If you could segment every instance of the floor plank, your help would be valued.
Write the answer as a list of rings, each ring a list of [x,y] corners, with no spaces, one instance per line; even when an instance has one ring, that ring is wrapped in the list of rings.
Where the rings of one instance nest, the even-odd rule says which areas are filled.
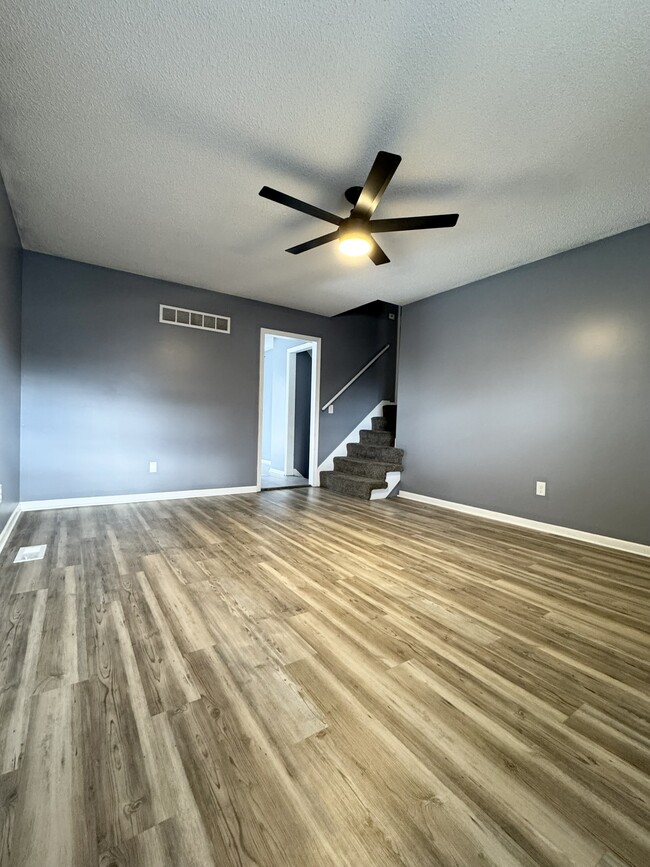
[[[279,867],[646,867],[650,862],[650,560],[400,500],[366,503],[309,488],[220,498],[88,508],[24,514],[0,560],[0,865],[65,865],[71,867]],[[37,563],[13,564],[18,545],[47,544],[46,557]]]
[[[87,807],[82,765],[73,760],[76,749],[73,741],[83,738],[72,717],[75,712],[72,687],[67,686],[43,692],[33,698],[28,735],[28,746],[21,771],[16,802],[15,827],[13,833],[13,852],[9,863],[18,867],[32,867],[37,864],[43,867],[58,867],[63,864],[75,864],[92,863],[96,856],[96,842],[94,838],[94,815],[85,816]]]

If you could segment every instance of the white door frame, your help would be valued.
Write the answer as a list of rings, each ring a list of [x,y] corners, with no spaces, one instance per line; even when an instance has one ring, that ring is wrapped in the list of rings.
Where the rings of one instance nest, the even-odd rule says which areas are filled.
[[[312,349],[312,371],[311,394],[309,481],[310,486],[319,486],[318,461],[319,426],[320,382],[321,378],[321,338],[312,336],[282,331],[276,329],[261,327],[260,332],[259,391],[258,402],[258,443],[257,466],[257,490],[261,491],[261,471],[262,449],[264,377],[264,350],[265,338],[267,334],[292,339],[299,339],[310,344]],[[294,347],[295,350],[304,349],[304,345],[300,347]]]
[[[287,417],[286,422],[286,434],[284,468],[284,475],[297,475],[294,464],[295,428],[295,391],[296,357],[299,352],[309,350],[313,351],[314,346],[313,342],[307,342],[294,347],[290,347],[287,351],[286,398]]]

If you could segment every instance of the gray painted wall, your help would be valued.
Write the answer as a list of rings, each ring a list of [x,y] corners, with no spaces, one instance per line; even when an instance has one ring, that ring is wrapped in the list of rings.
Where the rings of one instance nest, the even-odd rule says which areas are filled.
[[[0,483],[3,487],[3,498],[0,507],[0,531],[4,527],[19,499],[20,390],[21,292],[20,243],[3,181],[0,177]]]
[[[23,411],[21,499],[30,500],[255,485],[257,468],[260,327],[322,337],[322,404],[330,397],[391,337],[395,346],[395,323],[387,318],[397,308],[378,303],[330,318],[25,251],[23,260]],[[391,350],[338,401],[334,415],[321,413],[319,455],[324,459],[379,400],[393,398],[396,354]],[[232,316],[232,331],[229,336],[158,324],[159,302]],[[158,475],[148,474],[148,460],[159,461]]]
[[[414,303],[403,309],[399,376],[398,445],[406,449],[402,490],[646,544],[650,543],[650,225]],[[547,480],[547,498],[534,496],[535,480]]]

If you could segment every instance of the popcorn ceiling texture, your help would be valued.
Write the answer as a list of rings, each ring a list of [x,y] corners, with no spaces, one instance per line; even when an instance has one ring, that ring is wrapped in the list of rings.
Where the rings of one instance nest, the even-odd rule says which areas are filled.
[[[377,298],[401,304],[643,224],[649,219],[650,138],[648,8],[647,0],[564,0],[505,2],[498,0],[384,0],[243,0],[227,3],[220,0],[0,0],[0,164],[25,248],[331,315]],[[285,247],[330,231],[327,225],[257,197],[263,183],[343,214],[345,187],[362,183],[378,149],[400,152],[404,159],[377,213],[382,217],[459,211],[457,229],[383,236],[382,244],[393,262],[384,267],[344,259],[332,244],[295,258],[283,252]]]

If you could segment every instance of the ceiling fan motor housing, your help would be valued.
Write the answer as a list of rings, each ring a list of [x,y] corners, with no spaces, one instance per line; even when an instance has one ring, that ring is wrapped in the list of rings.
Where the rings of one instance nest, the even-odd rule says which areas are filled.
[[[370,228],[369,221],[358,218],[348,217],[341,222],[338,232],[339,239],[343,239],[346,237],[359,237],[370,238]]]
[[[352,205],[356,205],[362,191],[362,186],[354,186],[347,189],[344,194],[347,201]]]

